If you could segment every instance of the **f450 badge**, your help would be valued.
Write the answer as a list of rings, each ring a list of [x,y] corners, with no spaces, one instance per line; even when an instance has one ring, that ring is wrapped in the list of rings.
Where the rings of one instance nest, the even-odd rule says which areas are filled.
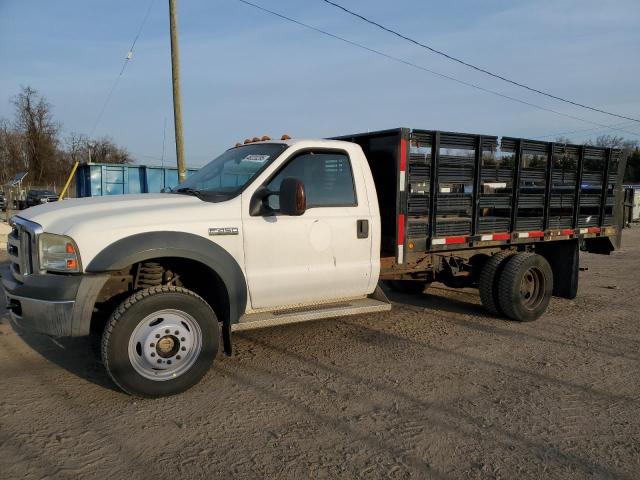
[[[209,234],[210,236],[221,235],[238,235],[239,231],[240,230],[236,227],[216,227],[212,228],[209,228]]]

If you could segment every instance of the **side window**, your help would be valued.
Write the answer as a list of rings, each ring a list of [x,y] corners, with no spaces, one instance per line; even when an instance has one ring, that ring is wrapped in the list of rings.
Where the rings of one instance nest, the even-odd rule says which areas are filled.
[[[349,158],[346,154],[329,152],[306,152],[289,161],[286,165],[271,181],[267,186],[271,191],[279,191],[281,182],[284,178],[291,177],[297,178],[304,183],[307,196],[307,208],[324,207],[353,206],[357,205],[351,166]],[[269,201],[269,206],[274,209],[279,209],[279,200],[277,196],[270,196]]]

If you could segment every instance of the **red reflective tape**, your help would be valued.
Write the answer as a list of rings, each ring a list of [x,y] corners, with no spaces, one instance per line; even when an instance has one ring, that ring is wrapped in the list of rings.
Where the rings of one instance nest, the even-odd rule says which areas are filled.
[[[407,140],[405,139],[401,139],[400,144],[400,171],[406,171],[407,153]]]
[[[467,242],[467,237],[461,236],[459,237],[449,237],[445,238],[445,243],[448,244],[462,244]]]
[[[497,234],[493,234],[493,240],[508,240],[511,238],[511,234],[509,233],[499,233]]]
[[[589,232],[587,233],[598,233],[602,230],[598,227],[589,227],[587,231]]]
[[[574,232],[574,230],[572,229],[565,229],[560,232],[564,235],[572,235]]]
[[[404,243],[404,214],[399,214],[398,217],[398,245],[403,245]]]
[[[544,237],[544,232],[542,231],[531,231],[533,232],[528,232],[529,238],[537,238]]]

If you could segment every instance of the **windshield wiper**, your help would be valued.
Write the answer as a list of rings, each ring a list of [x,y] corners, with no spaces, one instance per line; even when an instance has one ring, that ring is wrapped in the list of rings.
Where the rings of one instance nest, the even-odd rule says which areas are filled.
[[[179,188],[176,190],[172,190],[172,192],[180,193],[190,195],[196,196],[196,197],[201,199],[204,195],[202,191],[200,190],[195,189],[187,187],[181,187],[183,188]]]
[[[215,202],[213,203],[227,200],[233,196],[234,192],[221,192],[206,190],[199,190],[188,187],[177,188],[173,190],[169,193],[180,194],[185,194],[195,196],[200,199],[206,201]]]

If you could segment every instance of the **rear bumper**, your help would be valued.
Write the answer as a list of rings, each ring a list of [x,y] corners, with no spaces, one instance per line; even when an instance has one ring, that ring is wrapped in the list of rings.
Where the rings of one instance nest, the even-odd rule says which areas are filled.
[[[109,276],[105,274],[70,276],[45,274],[25,276],[24,283],[16,282],[7,266],[0,269],[2,287],[7,300],[7,307],[11,314],[12,320],[23,329],[56,337],[78,336],[89,335],[91,318],[97,296]]]

